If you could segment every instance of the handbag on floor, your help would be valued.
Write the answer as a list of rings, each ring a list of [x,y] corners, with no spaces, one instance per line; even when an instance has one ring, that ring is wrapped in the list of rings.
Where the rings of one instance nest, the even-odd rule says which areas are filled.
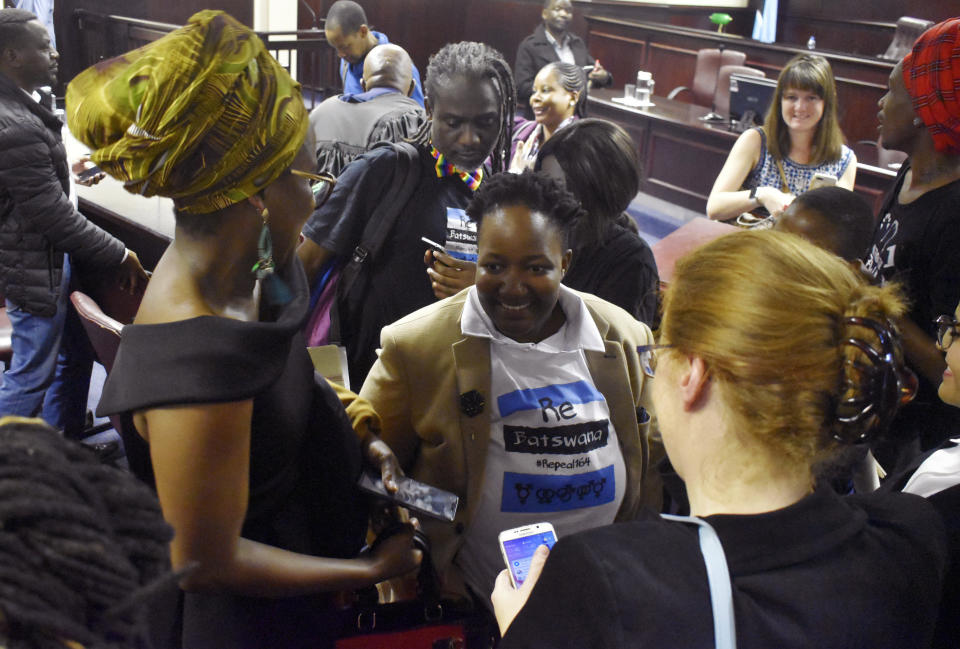
[[[346,618],[341,636],[335,643],[335,649],[491,649],[496,637],[495,625],[489,615],[468,605],[462,605],[441,599],[439,577],[431,559],[429,539],[417,529],[414,534],[414,542],[423,554],[417,581],[417,597],[411,600],[392,603],[379,603],[376,588],[366,589],[359,594],[359,602],[345,613]],[[381,542],[391,533],[389,529],[378,537],[377,542]]]

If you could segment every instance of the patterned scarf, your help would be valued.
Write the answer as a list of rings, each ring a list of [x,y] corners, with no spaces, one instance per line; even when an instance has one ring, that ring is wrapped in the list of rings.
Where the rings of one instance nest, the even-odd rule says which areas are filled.
[[[911,52],[904,57],[902,67],[903,78],[915,111],[923,121],[933,138],[936,150],[942,153],[960,154],[960,18],[953,18],[933,26],[918,38]]]
[[[437,177],[454,176],[459,177],[472,191],[476,191],[479,187],[483,179],[484,173],[482,166],[471,172],[466,172],[459,169],[454,165],[445,159],[445,156],[441,153],[431,144],[430,148],[430,152],[436,162],[435,168]]]
[[[92,149],[91,158],[106,172],[123,182],[128,191],[148,196],[159,195],[172,197],[179,211],[200,215],[222,209],[256,194],[288,169],[303,143],[309,121],[298,83],[273,59],[258,36],[224,12],[206,10],[193,15],[186,25],[139,49],[89,67],[69,84],[66,96],[68,123],[73,134]]]

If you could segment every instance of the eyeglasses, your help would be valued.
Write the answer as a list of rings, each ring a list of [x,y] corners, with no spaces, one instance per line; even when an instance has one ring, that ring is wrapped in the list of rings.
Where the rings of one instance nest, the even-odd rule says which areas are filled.
[[[654,378],[657,362],[657,350],[675,347],[671,344],[654,344],[650,345],[637,346],[637,350],[641,367],[645,375],[650,378]]]
[[[293,175],[308,179],[314,198],[314,209],[319,209],[328,199],[336,183],[336,179],[328,175],[306,172],[291,168],[290,171]]]
[[[934,321],[937,325],[937,342],[938,348],[942,351],[946,351],[954,341],[958,333],[958,322],[953,316],[947,315],[941,315]]]

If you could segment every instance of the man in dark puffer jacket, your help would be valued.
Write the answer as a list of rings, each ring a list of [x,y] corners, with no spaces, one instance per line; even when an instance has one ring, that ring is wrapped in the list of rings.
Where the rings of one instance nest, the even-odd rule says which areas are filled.
[[[36,416],[41,413],[49,423],[75,435],[82,427],[89,376],[89,361],[78,369],[71,360],[70,332],[65,335],[70,269],[69,258],[102,266],[119,266],[121,283],[131,289],[147,278],[135,253],[126,249],[123,243],[86,220],[69,200],[69,172],[61,136],[62,123],[47,107],[30,96],[38,87],[55,84],[58,57],[43,26],[32,13],[17,9],[0,9],[0,284],[13,330],[13,358],[0,387],[0,415]]]

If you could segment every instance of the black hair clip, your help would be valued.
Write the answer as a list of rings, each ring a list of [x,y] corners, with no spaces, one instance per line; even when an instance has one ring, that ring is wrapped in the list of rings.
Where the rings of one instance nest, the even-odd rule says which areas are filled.
[[[843,345],[851,345],[863,353],[868,362],[846,359],[845,365],[853,368],[855,372],[842,371],[843,380],[841,395],[852,390],[853,396],[840,401],[836,408],[838,427],[833,434],[834,438],[843,443],[854,444],[875,438],[886,431],[900,406],[910,402],[916,395],[918,384],[917,376],[904,364],[899,344],[899,338],[893,323],[888,320],[882,323],[874,319],[852,316],[844,319],[844,323],[871,329],[877,336],[878,345],[874,346],[864,340],[852,337],[843,341]]]

